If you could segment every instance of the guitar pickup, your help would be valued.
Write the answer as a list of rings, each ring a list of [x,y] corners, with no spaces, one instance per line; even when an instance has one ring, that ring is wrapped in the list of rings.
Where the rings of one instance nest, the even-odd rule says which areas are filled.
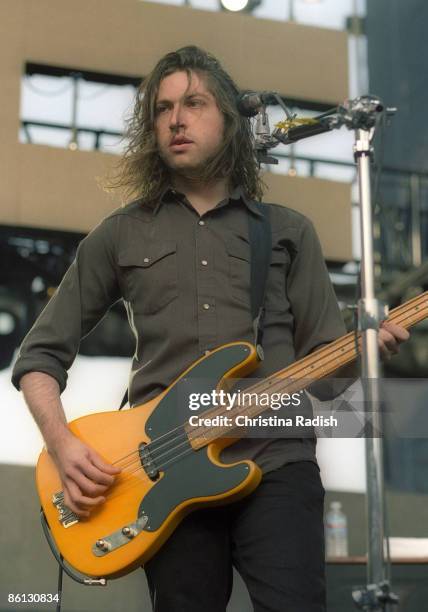
[[[151,455],[149,450],[146,445],[147,444],[142,443],[139,447],[139,455],[142,466],[149,478],[154,481],[159,478],[159,470],[156,465]]]
[[[59,522],[66,528],[70,527],[79,522],[79,518],[69,507],[64,504],[64,491],[60,491],[52,495],[52,501],[53,505],[57,508],[59,516],[58,517]]]

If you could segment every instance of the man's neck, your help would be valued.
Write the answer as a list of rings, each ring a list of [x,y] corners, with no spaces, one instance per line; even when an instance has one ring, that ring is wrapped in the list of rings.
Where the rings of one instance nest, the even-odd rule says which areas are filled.
[[[188,179],[182,176],[175,176],[173,179],[173,187],[185,195],[192,206],[201,216],[216,206],[221,201],[229,196],[229,184],[227,179],[221,179],[209,182],[204,182]]]

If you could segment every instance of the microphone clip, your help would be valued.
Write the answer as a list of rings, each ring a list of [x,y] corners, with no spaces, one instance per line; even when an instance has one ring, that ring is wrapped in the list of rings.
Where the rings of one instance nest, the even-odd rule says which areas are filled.
[[[269,120],[265,103],[259,109],[256,118],[255,131],[255,143],[256,153],[259,164],[278,164],[278,159],[268,154],[268,151],[279,144],[279,142],[272,138],[269,124]]]

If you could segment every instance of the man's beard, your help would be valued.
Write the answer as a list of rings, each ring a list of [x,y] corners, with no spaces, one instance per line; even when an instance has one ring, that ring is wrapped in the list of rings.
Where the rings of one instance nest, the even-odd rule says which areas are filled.
[[[180,166],[170,162],[167,155],[163,155],[162,152],[158,152],[161,158],[171,176],[175,175],[190,181],[198,182],[220,178],[216,176],[211,176],[207,173],[207,169],[217,156],[220,150],[220,146],[218,149],[209,155],[193,164]]]

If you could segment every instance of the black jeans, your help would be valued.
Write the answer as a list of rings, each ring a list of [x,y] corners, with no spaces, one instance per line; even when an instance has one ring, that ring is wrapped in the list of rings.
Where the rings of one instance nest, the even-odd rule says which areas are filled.
[[[219,508],[198,510],[187,516],[157,554],[145,567],[154,612],[225,612],[232,588],[232,564],[237,568],[248,589],[255,612],[325,612],[324,544],[323,513],[324,490],[321,483],[318,467],[309,460],[289,464],[264,476],[260,485],[251,495],[236,503]]]

